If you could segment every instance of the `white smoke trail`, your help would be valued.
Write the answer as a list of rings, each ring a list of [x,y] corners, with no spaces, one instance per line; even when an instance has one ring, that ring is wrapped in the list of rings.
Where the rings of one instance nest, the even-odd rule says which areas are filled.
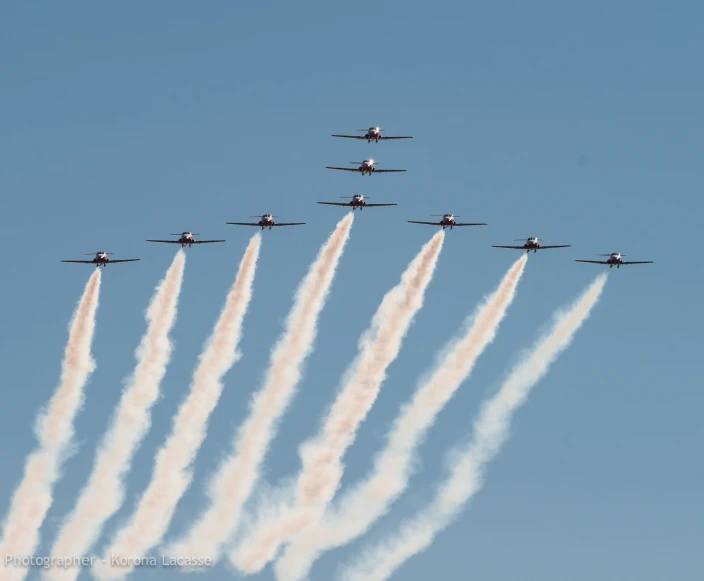
[[[102,273],[97,268],[87,284],[70,323],[68,341],[65,351],[60,382],[47,407],[38,418],[35,430],[38,441],[38,449],[29,456],[25,465],[24,475],[12,498],[10,508],[3,525],[2,537],[0,541],[0,553],[3,557],[0,577],[5,581],[20,581],[29,573],[27,568],[7,563],[6,556],[31,557],[39,542],[39,530],[53,501],[53,487],[60,475],[60,467],[74,435],[73,421],[84,403],[84,387],[96,366],[91,353]]]
[[[280,544],[301,532],[321,518],[327,505],[332,499],[339,485],[344,468],[342,459],[347,449],[354,441],[357,429],[368,413],[377,397],[388,367],[398,355],[404,338],[413,318],[423,304],[425,292],[432,278],[444,240],[444,234],[441,230],[423,247],[404,272],[399,283],[386,294],[373,318],[369,328],[360,339],[358,355],[345,374],[342,387],[317,436],[302,445],[300,451],[303,466],[297,480],[294,503],[281,509],[271,518],[263,518],[253,533],[247,535],[243,545],[232,551],[230,558],[235,566],[249,574],[258,572],[273,558]]]
[[[515,296],[517,286],[523,273],[527,260],[525,253],[508,271],[496,289],[466,322],[464,333],[443,349],[434,369],[422,382],[410,402],[404,405],[389,432],[385,449],[375,457],[373,472],[337,502],[337,510],[327,512],[323,519],[294,538],[275,565],[276,578],[282,581],[295,581],[306,576],[317,556],[323,551],[344,545],[366,532],[376,520],[386,513],[391,505],[408,486],[415,450],[422,441],[439,413],[453,396],[462,383],[468,379],[480,355],[496,336],[499,326]]]
[[[234,451],[221,465],[209,486],[210,506],[186,535],[186,539],[169,554],[216,559],[221,546],[237,524],[239,513],[257,479],[259,467],[274,432],[276,422],[285,409],[301,376],[303,362],[312,349],[316,331],[318,316],[324,304],[351,227],[353,218],[351,214],[340,221],[309,270],[296,295],[293,307],[286,324],[286,330],[274,349],[264,385],[253,399],[251,414],[241,429],[234,445]],[[160,528],[157,535],[145,535],[144,529],[150,525],[146,521],[120,535],[106,554],[143,555],[146,550],[156,544],[165,532],[165,528]],[[102,566],[98,571],[100,579],[121,579],[130,570],[122,567],[109,569]],[[160,497],[163,491],[155,491],[155,496]]]
[[[357,562],[344,568],[341,574],[342,581],[385,581],[406,560],[429,547],[436,535],[453,521],[467,502],[482,487],[484,468],[497,454],[509,434],[510,421],[514,413],[525,401],[532,387],[545,375],[556,358],[568,347],[576,332],[587,318],[600,296],[607,277],[602,273],[566,311],[558,312],[551,329],[532,346],[524,358],[512,371],[496,394],[483,404],[478,418],[474,424],[472,441],[466,449],[453,455],[450,477],[441,485],[434,500],[418,514],[404,523],[396,534],[363,552]]]
[[[110,556],[119,554],[134,559],[140,558],[163,537],[172,519],[177,503],[188,488],[193,478],[191,466],[206,435],[209,419],[222,393],[224,376],[241,356],[238,347],[242,334],[242,324],[252,296],[252,289],[261,243],[261,235],[255,234],[250,241],[241,260],[235,281],[226,298],[225,304],[211,335],[199,358],[193,377],[190,391],[175,415],[170,435],[157,453],[151,480],[130,519],[115,535],[105,553],[105,563],[97,560],[92,573],[99,578],[120,578],[130,573],[132,567],[110,568]]]
[[[66,519],[53,546],[51,555],[56,558],[68,555],[85,555],[97,539],[106,520],[118,510],[124,499],[124,478],[130,467],[133,456],[151,425],[151,409],[158,397],[160,384],[165,374],[171,356],[172,346],[169,335],[177,316],[177,308],[185,264],[185,252],[179,250],[165,276],[156,289],[146,313],[148,327],[136,352],[137,364],[133,374],[128,381],[117,408],[113,422],[97,452],[93,470],[72,512]],[[45,578],[54,581],[68,581],[76,579],[80,571],[80,567],[51,567],[44,571]]]

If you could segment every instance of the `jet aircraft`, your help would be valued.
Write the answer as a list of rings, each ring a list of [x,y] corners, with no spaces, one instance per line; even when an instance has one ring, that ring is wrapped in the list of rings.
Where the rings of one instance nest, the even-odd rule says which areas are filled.
[[[109,263],[119,263],[139,261],[141,259],[127,259],[113,260],[107,257],[113,253],[101,252],[97,252],[92,260],[63,260],[60,262],[72,263],[93,264],[97,267],[103,266],[104,267]],[[88,253],[87,256],[92,256],[94,253]]]
[[[169,234],[172,236],[179,236],[179,239],[175,240],[147,240],[148,242],[152,242],[174,244],[180,244],[182,248],[186,246],[190,247],[194,244],[214,243],[225,242],[225,240],[195,240],[194,237],[200,235],[189,232],[184,232],[180,234]]]
[[[408,221],[409,223],[418,224],[425,224],[429,225],[440,226],[444,229],[448,227],[451,229],[454,227],[465,226],[476,226],[487,225],[487,223],[460,223],[456,222],[455,218],[459,217],[449,213],[442,215],[431,215],[441,217],[440,221],[433,222],[419,221]]]
[[[363,132],[365,135],[351,135],[333,134],[332,137],[366,140],[369,144],[372,140],[377,144],[380,140],[401,139],[412,139],[414,136],[392,136],[380,135],[384,130],[377,126],[366,129],[357,129],[354,131]]]
[[[350,168],[326,166],[327,169],[343,171],[356,172],[360,173],[362,176],[366,174],[371,175],[374,173],[390,173],[405,172],[408,170],[402,169],[377,169],[375,166],[376,161],[372,159],[368,159],[360,162],[348,162],[353,165],[358,165],[358,168]]]
[[[274,218],[279,217],[268,214],[264,214],[258,222],[227,222],[227,224],[234,225],[250,226],[259,227],[263,230],[267,227],[270,231],[272,227],[287,226],[292,226],[303,225],[307,223],[279,223],[275,222]],[[250,216],[250,218],[256,218],[260,216]]]
[[[597,254],[597,256],[604,256],[608,257],[606,261],[583,260],[574,260],[577,262],[600,264],[604,265],[608,264],[611,269],[615,264],[619,269],[621,265],[638,264],[649,264],[654,262],[652,261],[623,261],[623,254],[616,252],[608,254]]]
[[[540,239],[536,237],[530,237],[523,245],[519,246],[491,246],[494,248],[506,248],[511,249],[526,250],[526,252],[530,252],[532,249],[534,253],[539,249],[543,249],[562,248],[570,247],[572,245],[557,245],[545,246],[540,244]],[[516,239],[513,241],[521,241],[525,239]]]
[[[352,207],[353,212],[358,207],[360,211],[367,207],[395,206],[398,204],[389,204],[367,203],[363,194],[356,194],[353,196],[339,196],[342,198],[351,198],[351,201],[342,203],[334,202],[318,202],[318,204],[347,207]]]

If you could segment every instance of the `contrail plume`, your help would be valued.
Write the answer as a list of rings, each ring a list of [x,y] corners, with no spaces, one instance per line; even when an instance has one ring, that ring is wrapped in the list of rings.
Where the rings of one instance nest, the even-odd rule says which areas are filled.
[[[362,553],[357,562],[343,569],[341,575],[343,581],[382,581],[388,579],[397,568],[409,558],[429,547],[435,536],[456,518],[464,506],[483,484],[484,470],[488,462],[494,458],[509,435],[510,422],[514,413],[525,401],[531,389],[547,372],[560,353],[566,349],[600,297],[607,275],[600,275],[567,310],[557,313],[551,329],[534,344],[505,380],[497,393],[484,403],[474,424],[472,438],[467,447],[453,454],[450,476],[439,488],[433,501],[414,517],[406,521],[394,535]]]
[[[146,313],[147,329],[136,352],[137,364],[132,375],[128,380],[115,413],[113,422],[97,452],[92,472],[73,510],[66,519],[53,546],[51,555],[56,558],[68,555],[86,555],[99,536],[105,522],[120,508],[125,496],[124,478],[130,467],[134,454],[151,426],[151,409],[159,396],[160,386],[170,360],[172,349],[169,334],[176,319],[179,294],[181,289],[185,264],[185,252],[179,250],[165,276],[156,289]],[[44,570],[44,577],[53,581],[68,581],[76,579],[80,572],[80,567],[52,567]]]
[[[239,266],[235,281],[226,298],[225,304],[201,355],[193,375],[190,391],[180,406],[173,420],[171,432],[164,444],[157,452],[151,480],[138,502],[135,510],[130,519],[115,535],[105,553],[107,557],[104,563],[97,561],[92,573],[99,578],[121,578],[130,573],[132,567],[110,568],[110,555],[122,555],[134,560],[141,557],[163,537],[172,519],[177,503],[188,488],[193,478],[191,466],[206,435],[208,421],[223,391],[223,377],[241,357],[238,347],[242,334],[243,320],[249,306],[261,243],[261,235],[255,234],[250,240]]]
[[[73,422],[84,401],[84,387],[96,366],[91,353],[102,273],[97,268],[90,278],[80,299],[69,326],[69,338],[65,349],[60,382],[47,407],[38,418],[35,429],[39,447],[27,458],[23,477],[13,495],[0,540],[0,554],[6,556],[31,557],[39,542],[39,530],[53,501],[53,487],[60,475],[60,467],[74,435]],[[28,574],[28,568],[7,562],[4,556],[0,576],[4,581],[20,581]]]
[[[368,413],[377,397],[389,366],[398,356],[404,338],[415,315],[423,304],[425,292],[432,278],[444,240],[444,234],[441,230],[426,243],[404,272],[399,283],[385,295],[368,329],[362,336],[359,343],[359,353],[344,375],[341,389],[317,435],[301,446],[300,453],[303,465],[297,479],[294,504],[282,507],[272,518],[264,518],[246,538],[242,546],[236,548],[229,556],[235,566],[249,574],[260,571],[274,556],[280,544],[305,530],[321,518],[327,505],[332,499],[339,485],[344,468],[342,460],[346,451],[354,441],[359,426]]]
[[[190,557],[216,559],[222,543],[226,541],[236,526],[242,505],[247,499],[258,477],[259,469],[269,443],[274,434],[276,423],[284,411],[301,376],[303,362],[312,349],[316,333],[318,316],[326,300],[336,268],[348,238],[353,219],[351,214],[340,221],[309,270],[298,290],[282,336],[273,351],[263,386],[252,400],[250,416],[239,431],[233,445],[233,451],[220,466],[209,486],[210,505],[186,534],[186,539],[168,553]],[[108,553],[139,555],[160,540],[166,528],[160,528],[158,536],[153,534],[147,544],[139,538],[144,536],[142,527],[134,527],[127,535],[121,535]],[[103,579],[116,579],[125,576],[126,568],[114,568],[99,576]],[[155,490],[157,497],[163,493]]]
[[[468,319],[463,334],[444,347],[433,371],[424,377],[410,402],[404,405],[394,422],[387,438],[387,444],[375,459],[372,473],[336,503],[337,509],[328,511],[322,520],[294,538],[275,565],[276,578],[282,581],[296,581],[306,576],[318,554],[331,548],[344,545],[366,532],[376,520],[386,513],[391,505],[408,486],[415,450],[423,440],[439,413],[449,401],[463,382],[467,380],[484,349],[494,340],[500,324],[513,300],[527,261],[525,253],[510,268],[494,292],[490,294]]]

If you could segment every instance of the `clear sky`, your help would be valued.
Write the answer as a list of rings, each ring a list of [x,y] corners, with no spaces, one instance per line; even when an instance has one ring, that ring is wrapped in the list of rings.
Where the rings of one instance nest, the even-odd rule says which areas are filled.
[[[299,393],[266,459],[267,480],[274,483],[298,470],[297,444],[313,433],[375,308],[434,229],[405,223],[448,211],[490,226],[449,231],[427,299],[347,460],[344,486],[365,473],[387,427],[441,347],[485,294],[492,290],[519,253],[489,247],[532,235],[573,248],[531,254],[514,303],[498,335],[421,448],[422,465],[408,492],[362,541],[326,554],[312,570],[311,581],[330,579],[340,563],[424,505],[445,473],[444,452],[467,435],[480,401],[495,389],[522,348],[528,348],[553,313],[590,283],[601,267],[572,261],[616,250],[656,264],[611,270],[601,303],[517,416],[510,441],[489,469],[486,485],[459,520],[393,578],[420,581],[439,573],[448,579],[571,581],[704,579],[702,424],[702,270],[700,261],[704,142],[703,6],[697,2],[536,2],[297,2],[4,3],[0,18],[0,199],[2,211],[3,283],[0,288],[2,396],[0,496],[3,514],[34,442],[32,422],[57,385],[68,320],[92,268],[58,262],[103,249],[142,262],[105,268],[94,353],[98,364],[77,423],[77,440],[41,535],[43,556],[91,468],[95,447],[134,363],[134,351],[144,330],[143,310],[173,256],[173,248],[143,242],[187,229],[228,243],[189,249],[180,312],[173,335],[177,347],[153,415],[153,426],[134,460],[125,507],[107,526],[99,547],[131,511],[151,472],[152,456],[164,438],[252,231],[224,225],[253,214],[276,213],[283,221],[308,221],[305,227],[265,232],[251,309],[246,318],[242,360],[233,368],[196,464],[196,481],[178,508],[169,539],[182,532],[203,504],[203,484],[229,446],[291,303],[292,292],[344,209],[314,204],[358,192],[399,207],[364,211],[355,222]],[[338,133],[374,124],[415,140],[378,144],[332,139]],[[323,169],[372,155],[383,166],[410,170],[406,173],[361,177]],[[172,579],[172,572],[140,569],[134,580]],[[228,569],[218,566],[202,579],[225,579]],[[274,579],[269,567],[257,579]]]

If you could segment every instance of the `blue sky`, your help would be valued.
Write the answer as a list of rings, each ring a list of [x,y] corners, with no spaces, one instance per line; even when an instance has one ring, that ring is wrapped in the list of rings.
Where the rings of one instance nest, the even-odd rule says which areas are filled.
[[[252,3],[6,4],[0,22],[2,135],[0,142],[0,199],[3,211],[4,283],[0,287],[3,419],[0,423],[3,513],[34,443],[32,423],[57,383],[68,320],[91,269],[58,262],[102,249],[142,262],[105,269],[94,352],[98,365],[76,426],[78,439],[42,533],[44,555],[91,467],[95,447],[134,363],[134,351],[144,330],[144,308],[172,258],[171,249],[143,241],[187,229],[228,243],[189,249],[179,317],[174,332],[176,350],[147,436],[130,473],[127,505],[105,528],[108,536],[128,514],[150,475],[152,459],[187,388],[197,355],[215,320],[251,232],[224,224],[267,211],[308,226],[266,233],[242,346],[244,357],[232,370],[196,465],[197,480],[179,507],[170,537],[183,530],[203,504],[202,485],[222,457],[260,379],[300,278],[344,210],[315,204],[357,192],[400,205],[358,215],[319,329],[319,340],[297,398],[265,462],[271,483],[298,470],[297,445],[313,431],[380,300],[433,230],[405,222],[449,211],[490,226],[449,232],[427,299],[347,460],[346,486],[365,472],[400,404],[482,296],[493,289],[518,254],[489,247],[531,234],[572,248],[531,255],[516,299],[496,339],[421,448],[423,463],[408,492],[364,540],[325,555],[312,572],[311,581],[326,579],[364,543],[382,536],[427,501],[444,472],[443,453],[467,434],[480,401],[495,389],[519,351],[530,345],[556,308],[568,302],[594,278],[599,267],[572,262],[601,252],[622,251],[632,260],[654,260],[656,264],[613,271],[592,317],[516,417],[512,438],[489,469],[487,484],[461,518],[394,578],[419,581],[439,572],[450,579],[468,575],[486,580],[698,580],[704,576],[701,423],[702,270],[698,261],[704,145],[701,4],[694,2],[582,2],[532,1],[465,4],[460,2]],[[377,124],[392,133],[416,135],[410,142],[370,144],[335,140],[328,135]],[[385,167],[407,168],[409,173],[361,177],[323,169],[372,155]],[[166,579],[169,571],[139,570],[134,579]],[[202,578],[222,579],[228,571],[220,566]],[[273,579],[270,567],[258,578]]]

